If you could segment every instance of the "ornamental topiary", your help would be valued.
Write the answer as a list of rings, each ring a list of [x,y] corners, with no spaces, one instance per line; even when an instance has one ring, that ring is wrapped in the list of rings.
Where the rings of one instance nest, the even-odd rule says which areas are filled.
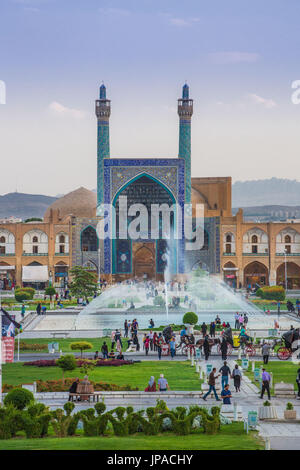
[[[0,407],[0,439],[9,439],[16,436],[17,431],[22,429],[21,411],[16,409],[11,403],[5,407]]]
[[[7,405],[12,404],[16,409],[21,410],[25,409],[27,405],[34,401],[34,397],[32,393],[29,390],[20,388],[18,389],[14,389],[9,392],[6,396],[4,400],[4,403],[7,407]]]
[[[79,350],[81,353],[81,357],[84,350],[89,350],[93,348],[93,346],[91,343],[83,341],[77,341],[79,342],[74,342],[70,344],[71,351],[72,350]]]
[[[183,317],[183,323],[186,324],[194,325],[197,324],[198,320],[198,316],[193,312],[187,312]]]

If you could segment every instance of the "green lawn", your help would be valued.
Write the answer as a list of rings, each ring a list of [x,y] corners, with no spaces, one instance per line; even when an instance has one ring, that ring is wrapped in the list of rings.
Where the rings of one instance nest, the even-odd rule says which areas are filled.
[[[89,373],[89,378],[94,381],[102,381],[120,385],[124,385],[128,384],[141,390],[144,390],[148,383],[150,376],[154,375],[157,380],[162,372],[167,379],[171,389],[176,390],[200,390],[200,384],[199,375],[195,371],[195,367],[191,367],[189,361],[181,362],[176,362],[163,361],[149,361],[116,367],[110,366],[98,367]],[[45,367],[23,366],[23,363],[11,363],[3,365],[3,383],[17,385],[24,383],[31,383],[36,380],[56,380],[62,378],[62,371],[57,367]],[[82,379],[83,375],[78,368],[76,370],[66,373],[66,377],[78,377]]]
[[[264,367],[269,373],[273,372],[273,384],[278,383],[282,381],[286,383],[290,383],[294,384],[295,390],[299,390],[296,383],[297,371],[300,366],[289,361],[271,361]],[[259,383],[254,381],[254,376],[253,372],[249,370],[244,372],[251,380],[255,384],[259,387]],[[255,361],[255,367],[259,367],[263,365],[263,361]],[[274,387],[271,388],[271,394],[275,393],[274,392]],[[240,363],[242,361],[237,361]]]
[[[244,432],[242,423],[234,423],[230,425],[225,425],[221,427],[221,433],[212,436],[204,434],[200,431],[196,431],[192,434],[187,436],[177,436],[172,433],[167,432],[157,436],[133,435],[129,437],[117,437],[113,436],[101,437],[89,437],[77,436],[69,438],[57,438],[51,437],[40,439],[32,439],[16,438],[8,440],[0,440],[0,450],[212,450],[257,450],[265,448],[262,442],[257,436],[257,433],[251,431],[248,435]]]

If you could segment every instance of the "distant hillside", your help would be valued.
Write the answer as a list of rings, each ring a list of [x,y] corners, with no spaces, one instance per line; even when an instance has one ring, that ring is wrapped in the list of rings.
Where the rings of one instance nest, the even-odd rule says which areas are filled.
[[[256,180],[241,182],[239,181],[233,184],[232,189],[232,206],[236,207],[263,206],[272,205],[291,206],[300,205],[300,181],[286,179],[270,178],[271,179]]]
[[[243,208],[244,220],[249,221],[259,221],[263,222],[272,221],[277,221],[289,219],[300,219],[300,206],[291,206],[273,205],[268,206],[259,206],[245,207]],[[232,211],[235,215],[238,209],[238,208],[233,208]]]
[[[48,206],[52,204],[57,198],[43,195],[39,195],[25,194],[15,192],[0,196],[0,217],[3,218],[12,216],[20,218],[25,219],[33,217],[37,217],[42,218]]]

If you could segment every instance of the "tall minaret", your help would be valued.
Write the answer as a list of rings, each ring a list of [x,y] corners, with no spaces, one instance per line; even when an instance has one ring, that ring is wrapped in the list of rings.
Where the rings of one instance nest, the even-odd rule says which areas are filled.
[[[180,119],[179,126],[179,151],[178,158],[184,158],[185,162],[185,202],[190,204],[191,200],[191,119],[193,112],[193,100],[189,98],[189,87],[186,83],[182,89],[182,98],[178,100],[178,114]]]
[[[98,128],[97,137],[97,205],[104,203],[104,194],[103,187],[104,183],[103,158],[110,158],[109,130],[109,120],[111,112],[110,100],[106,99],[106,88],[103,83],[100,87],[100,94],[99,99],[95,103],[95,110],[97,118],[98,123],[97,128]]]

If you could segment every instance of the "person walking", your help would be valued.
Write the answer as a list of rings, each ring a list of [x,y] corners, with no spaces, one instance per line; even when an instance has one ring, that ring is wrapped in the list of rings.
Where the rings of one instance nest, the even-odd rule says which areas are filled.
[[[268,364],[270,352],[271,346],[265,342],[264,343],[262,346],[263,363],[266,364]]]
[[[158,337],[157,332],[154,332],[153,337],[153,346],[155,353],[157,350],[157,341]]]
[[[230,368],[228,366],[226,361],[225,361],[223,366],[219,369],[219,372],[221,372],[221,379],[222,391],[225,387],[225,385],[227,385],[229,381],[229,377],[231,374]]]
[[[162,335],[160,332],[159,335],[157,339],[157,345],[158,359],[161,360],[162,348],[163,340]]]
[[[41,313],[41,303],[38,303],[36,310],[36,312],[39,316]]]
[[[222,357],[222,359],[223,361],[227,359],[227,357],[228,345],[226,340],[223,336],[222,341],[220,346]]]
[[[231,401],[230,398],[232,398],[231,391],[229,389],[229,384],[226,384],[224,388],[221,393],[221,396],[223,400],[223,404],[226,405],[231,405]]]
[[[126,337],[128,337],[128,324],[127,320],[125,320],[124,325],[124,337],[128,338]]]
[[[144,342],[145,353],[147,357],[149,350],[150,344],[150,340],[149,336],[147,336]]]
[[[26,310],[25,305],[23,302],[21,309],[21,314],[23,320],[25,315]]]
[[[260,398],[262,399],[264,395],[265,391],[267,391],[269,401],[271,399],[270,392],[270,385],[271,377],[269,373],[263,368],[262,371],[262,386]]]
[[[210,324],[210,329],[209,333],[211,337],[215,337],[215,328],[216,326],[214,321],[213,320]]]
[[[173,336],[170,341],[169,346],[170,344],[170,350],[171,358],[173,359],[175,355],[176,351],[176,344],[175,337]]]
[[[203,335],[203,339],[204,338],[207,332],[207,326],[204,321],[202,325],[201,326],[201,330]]]
[[[111,349],[114,349],[115,343],[115,331],[113,330],[111,334]]]
[[[209,357],[210,353],[210,347],[208,337],[208,335],[206,335],[204,339],[203,345],[203,349],[205,357],[206,362],[207,361]]]
[[[240,388],[242,376],[242,374],[239,368],[238,364],[236,364],[235,367],[232,372],[232,377],[234,381],[234,385],[236,392],[240,392]]]
[[[116,343],[119,341],[122,349],[122,346],[123,348],[121,337],[121,332],[117,329],[116,328],[115,335],[114,339]]]
[[[239,320],[239,314],[240,313],[236,312],[235,317],[235,329],[239,329],[240,325]]]
[[[104,341],[102,346],[101,348],[101,352],[103,356],[103,359],[108,359],[108,348],[106,342]]]
[[[218,396],[215,387],[215,382],[217,377],[218,379],[219,375],[215,375],[216,373],[216,368],[213,368],[209,375],[208,383],[209,387],[209,390],[202,398],[205,402],[207,397],[211,392],[214,392],[215,397],[216,401],[221,401]]]

